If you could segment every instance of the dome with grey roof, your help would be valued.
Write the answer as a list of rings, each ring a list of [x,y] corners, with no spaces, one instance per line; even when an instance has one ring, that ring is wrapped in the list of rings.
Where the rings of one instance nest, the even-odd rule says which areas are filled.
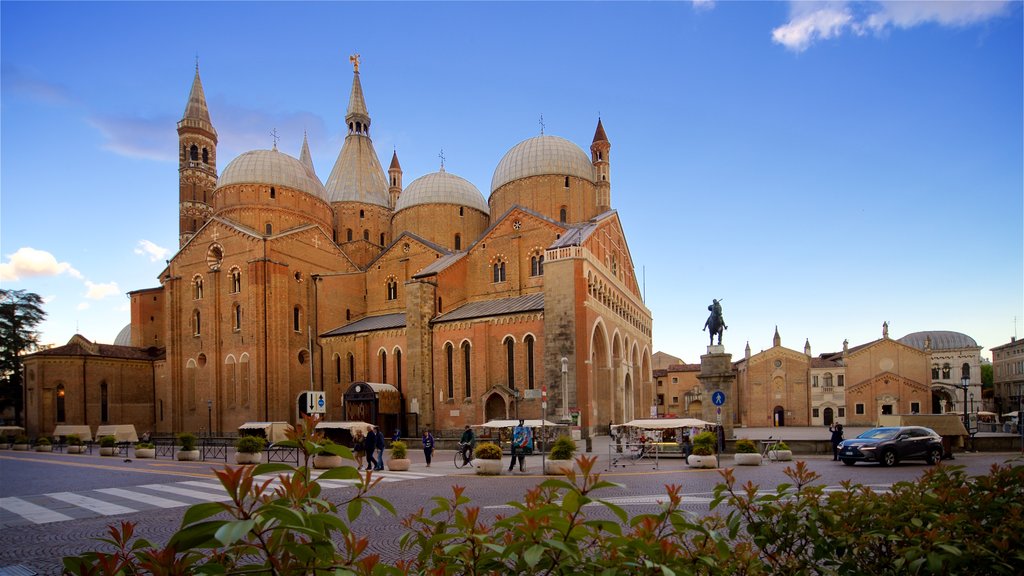
[[[593,165],[588,155],[577,145],[560,137],[548,135],[543,135],[522,141],[507,152],[497,166],[492,177],[491,189],[492,193],[505,184],[526,177],[542,175],[560,175],[580,177],[591,182],[595,181]]]
[[[233,184],[261,184],[287,187],[310,194],[318,198],[326,199],[327,195],[323,184],[311,174],[308,168],[296,158],[276,150],[255,150],[243,153],[229,163],[218,179],[217,188]]]
[[[899,342],[921,350],[925,349],[926,340],[930,339],[930,344],[931,350],[949,350],[971,348],[978,348],[977,342],[971,337],[962,333],[951,331],[922,331],[909,334],[899,339]]]
[[[131,346],[131,324],[129,323],[119,332],[114,341],[113,344],[119,346]]]
[[[396,204],[396,212],[415,205],[434,204],[451,204],[473,208],[487,214],[489,210],[487,203],[478,188],[468,181],[456,175],[447,172],[443,170],[422,176],[413,181],[401,194]]]

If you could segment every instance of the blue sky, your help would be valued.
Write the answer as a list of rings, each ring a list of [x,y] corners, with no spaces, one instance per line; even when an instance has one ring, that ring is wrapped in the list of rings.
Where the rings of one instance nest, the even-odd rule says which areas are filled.
[[[884,320],[895,338],[922,329],[966,332],[987,349],[1024,334],[1023,5],[1019,2],[372,3],[1,3],[0,8],[0,287],[35,291],[47,299],[43,341],[62,344],[76,332],[109,343],[129,320],[127,291],[159,285],[156,277],[177,246],[177,122],[184,110],[197,56],[212,119],[220,137],[218,169],[245,150],[272,147],[271,130],[280,135],[279,148],[296,156],[306,130],[318,174],[325,181],[340,148],[352,73],[348,54],[361,53],[361,79],[373,123],[371,134],[383,165],[397,149],[407,183],[438,168],[443,148],[446,168],[489,194],[492,172],[507,149],[541,131],[570,139],[587,151],[600,114],[611,143],[612,204],[619,212],[654,325],[654,347],[694,363],[706,348],[702,327],[712,298],[724,298],[727,349],[738,359],[748,340],[754,352],[770,347],[776,325],[786,346],[800,351],[808,338],[815,355],[879,338]]]

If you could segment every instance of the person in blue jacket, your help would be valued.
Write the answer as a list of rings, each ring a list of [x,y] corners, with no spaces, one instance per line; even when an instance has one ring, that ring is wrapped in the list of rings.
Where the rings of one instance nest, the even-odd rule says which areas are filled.
[[[376,452],[376,470],[380,471],[384,469],[383,463],[385,443],[384,436],[379,427],[374,427],[374,432]]]

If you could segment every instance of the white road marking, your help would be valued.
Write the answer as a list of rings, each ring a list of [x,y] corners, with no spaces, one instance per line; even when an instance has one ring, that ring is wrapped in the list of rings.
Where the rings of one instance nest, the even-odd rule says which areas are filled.
[[[0,508],[5,509],[18,515],[36,524],[41,524],[53,522],[72,520],[73,518],[50,509],[21,499],[16,497],[7,497],[5,498],[0,498]]]
[[[113,515],[133,513],[138,510],[107,502],[79,494],[68,492],[60,492],[47,494],[45,496],[81,507],[102,515]]]
[[[189,497],[201,500],[215,502],[221,502],[230,500],[229,496],[225,494],[212,494],[208,492],[199,491],[173,485],[150,484],[139,486],[143,488],[160,491]]]
[[[95,491],[126,499],[136,501],[148,504],[161,508],[170,508],[186,506],[186,502],[168,499],[153,495],[119,488],[103,488]]]

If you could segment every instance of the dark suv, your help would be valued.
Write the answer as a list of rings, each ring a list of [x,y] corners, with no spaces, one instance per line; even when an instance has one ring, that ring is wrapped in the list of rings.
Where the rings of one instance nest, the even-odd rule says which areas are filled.
[[[883,427],[871,429],[854,438],[841,442],[839,446],[839,457],[845,465],[852,465],[858,462],[877,462],[883,466],[891,466],[903,460],[924,460],[930,464],[936,464],[942,459],[943,449],[941,437],[931,429],[918,426],[904,426],[902,427]]]

